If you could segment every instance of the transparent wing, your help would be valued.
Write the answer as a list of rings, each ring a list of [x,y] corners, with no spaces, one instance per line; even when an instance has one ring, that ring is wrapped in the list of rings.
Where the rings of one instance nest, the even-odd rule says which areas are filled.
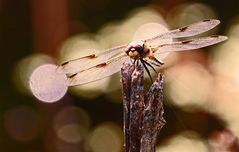
[[[112,59],[106,62],[104,62],[95,66],[77,73],[69,77],[67,81],[68,85],[71,86],[77,85],[84,84],[101,79],[102,79],[115,73],[119,71],[120,71],[121,67],[122,67],[123,63],[130,62],[130,58],[125,54],[122,54],[122,55]]]
[[[213,19],[207,19],[209,20],[204,20],[200,22],[195,23],[181,28],[164,33],[148,39],[146,41],[150,43],[152,43],[158,39],[176,38],[188,37],[200,34],[201,33],[205,32],[213,28],[219,24],[220,22],[219,20]]]
[[[64,63],[60,65],[57,69],[58,72],[61,73],[68,73],[70,74],[79,72],[89,68],[95,66],[99,64],[107,61],[125,51],[127,45],[123,45],[121,46],[115,47],[103,52],[97,54],[93,54],[83,57],[71,60]]]
[[[157,56],[159,54],[170,52],[179,51],[183,51],[197,49],[212,45],[213,45],[226,40],[227,39],[229,39],[225,36],[220,36],[216,35],[214,36],[210,36],[196,39],[186,40],[187,41],[174,42],[167,44],[158,45],[154,50],[154,54]]]

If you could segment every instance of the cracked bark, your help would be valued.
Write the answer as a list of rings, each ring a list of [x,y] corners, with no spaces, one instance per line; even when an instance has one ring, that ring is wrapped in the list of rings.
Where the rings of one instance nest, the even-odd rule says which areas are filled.
[[[144,92],[144,85],[143,80],[144,69],[142,65],[137,66],[130,64],[126,64],[121,68],[122,79],[121,77],[122,85],[123,102],[124,116],[124,124],[125,152],[155,152],[155,148],[156,144],[157,136],[161,129],[165,123],[163,116],[164,109],[163,108],[163,77],[160,73],[151,86],[145,97]]]

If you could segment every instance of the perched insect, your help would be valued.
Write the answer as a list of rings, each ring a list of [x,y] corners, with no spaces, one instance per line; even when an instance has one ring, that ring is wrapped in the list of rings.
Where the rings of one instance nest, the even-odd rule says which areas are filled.
[[[161,39],[178,38],[188,37],[200,34],[209,30],[213,28],[218,25],[221,21],[214,19],[208,19],[197,23],[164,33],[148,39],[136,41],[129,44],[124,45],[115,47],[98,54],[93,54],[83,57],[68,61],[62,64],[58,67],[58,71],[65,73],[68,77],[68,85],[71,86],[83,84],[98,80],[104,78],[113,74],[117,72],[121,69],[123,63],[128,63],[132,62],[136,64],[140,62],[142,63],[151,78],[149,71],[147,67],[148,66],[154,69],[153,65],[160,66],[164,63],[159,59],[161,54],[177,51],[182,51],[196,49],[212,45],[223,41],[227,39],[227,36],[222,36],[216,35],[181,41],[171,42],[161,44],[153,45],[151,44],[154,42]]]

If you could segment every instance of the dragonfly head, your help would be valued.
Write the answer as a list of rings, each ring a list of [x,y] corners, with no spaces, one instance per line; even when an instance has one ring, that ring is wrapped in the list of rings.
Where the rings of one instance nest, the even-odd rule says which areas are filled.
[[[146,56],[148,54],[149,50],[145,42],[146,41],[139,40],[141,41],[136,41],[129,44],[126,50],[126,54],[133,59],[137,59],[142,58]]]

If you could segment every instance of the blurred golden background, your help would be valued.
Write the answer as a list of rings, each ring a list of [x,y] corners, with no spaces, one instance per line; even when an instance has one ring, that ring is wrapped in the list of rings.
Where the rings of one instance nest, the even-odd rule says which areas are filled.
[[[159,23],[169,28],[173,29],[206,19],[211,18],[220,19],[221,25],[205,34],[219,34],[228,36],[229,40],[220,44],[198,50],[172,53],[166,58],[165,63],[171,66],[165,70],[165,112],[164,116],[167,122],[158,137],[157,152],[165,151],[170,152],[222,152],[230,151],[235,152],[239,151],[237,140],[239,136],[239,31],[239,2],[235,0],[169,0],[165,1],[155,0],[97,0],[31,0],[16,1],[12,0],[1,0],[0,5],[1,20],[0,24],[1,44],[1,93],[0,100],[0,151],[5,152],[80,152],[123,152],[123,112],[120,79],[119,73],[99,81],[85,85],[70,88],[64,97],[57,102],[48,103],[39,101],[32,95],[29,85],[29,77],[37,66],[48,64],[59,64],[65,61],[122,44],[131,42],[137,29],[141,25],[151,22]]]

